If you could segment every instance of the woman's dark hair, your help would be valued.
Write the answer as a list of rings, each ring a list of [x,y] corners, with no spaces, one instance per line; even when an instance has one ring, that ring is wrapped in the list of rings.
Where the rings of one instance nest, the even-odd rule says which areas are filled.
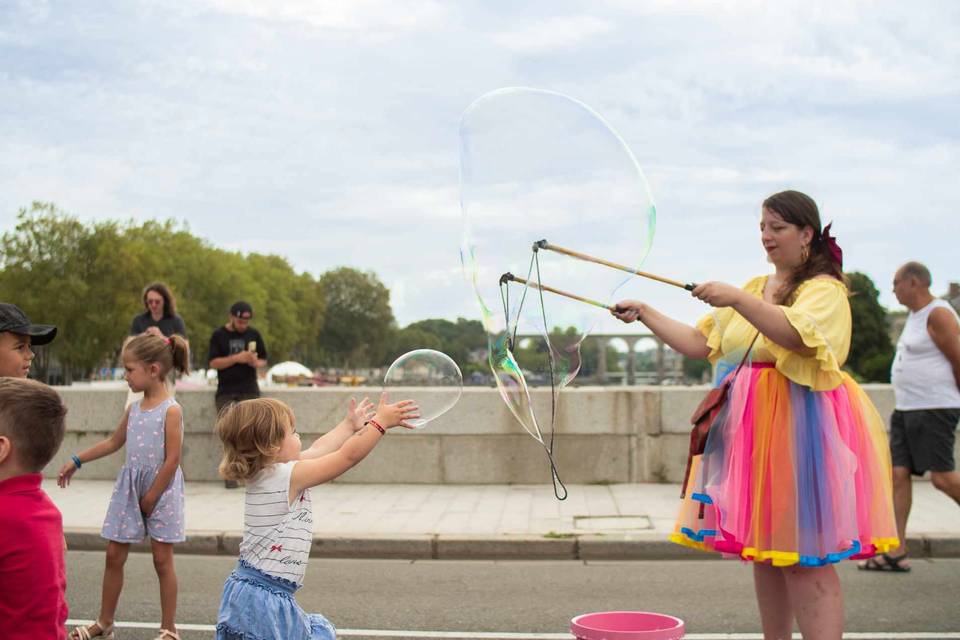
[[[807,258],[793,273],[789,279],[774,295],[774,301],[782,306],[791,304],[800,285],[807,280],[822,274],[826,274],[846,284],[846,280],[841,267],[834,259],[823,237],[818,207],[813,199],[799,191],[787,190],[772,195],[763,202],[763,207],[776,214],[786,222],[802,228],[810,227],[813,231]]]
[[[164,284],[160,282],[156,282],[150,284],[144,288],[142,295],[142,301],[145,309],[149,312],[149,307],[147,304],[147,294],[152,291],[157,293],[164,299],[164,305],[163,316],[169,318],[176,315],[176,302],[175,298],[168,287]]]

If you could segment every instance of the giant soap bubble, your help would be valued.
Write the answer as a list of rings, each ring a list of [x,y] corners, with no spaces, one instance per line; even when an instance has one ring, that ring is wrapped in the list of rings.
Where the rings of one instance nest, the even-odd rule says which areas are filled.
[[[483,95],[467,108],[460,121],[461,204],[464,223],[461,257],[466,274],[476,294],[489,340],[489,362],[504,401],[524,428],[546,448],[543,432],[552,425],[557,405],[554,393],[548,415],[535,415],[528,384],[550,385],[557,393],[577,375],[581,365],[580,345],[596,323],[609,314],[604,310],[514,283],[501,286],[500,276],[505,272],[612,304],[617,291],[630,275],[550,251],[539,250],[533,262],[532,243],[540,240],[639,269],[650,248],[655,228],[655,207],[644,176],[630,148],[602,117],[583,103],[559,93],[527,88],[504,88]],[[504,311],[508,296],[510,310]]]
[[[402,355],[392,363],[384,377],[384,390],[389,393],[393,401],[401,399],[413,399],[419,408],[420,418],[406,421],[413,427],[419,429],[448,411],[455,405],[461,396],[463,383],[461,371],[455,362],[444,353],[429,349],[418,349]]]

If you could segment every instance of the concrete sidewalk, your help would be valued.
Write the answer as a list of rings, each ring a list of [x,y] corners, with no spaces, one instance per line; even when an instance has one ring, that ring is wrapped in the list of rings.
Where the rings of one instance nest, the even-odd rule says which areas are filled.
[[[550,485],[433,485],[329,484],[312,490],[314,513],[314,540],[312,556],[324,557],[444,559],[651,559],[720,557],[690,550],[667,541],[678,506],[679,485],[651,484],[569,485],[569,499],[557,502]],[[243,489],[226,490],[221,483],[189,482],[186,486],[187,541],[177,546],[178,553],[237,554],[242,531]],[[913,557],[960,557],[960,507],[932,487],[928,481],[914,482],[914,502],[908,529],[908,543]],[[114,485],[111,481],[75,480],[68,489],[60,489],[53,480],[44,480],[44,488],[62,511],[69,549],[104,549],[105,541],[98,535]]]

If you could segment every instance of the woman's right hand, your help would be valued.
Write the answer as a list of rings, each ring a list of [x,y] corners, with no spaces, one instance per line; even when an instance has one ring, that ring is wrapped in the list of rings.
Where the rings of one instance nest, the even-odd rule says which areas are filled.
[[[390,404],[388,395],[385,391],[381,396],[379,402],[378,407],[373,419],[379,424],[386,429],[398,426],[410,429],[415,428],[406,422],[408,420],[419,418],[419,409],[413,400],[405,400]]]
[[[639,319],[645,303],[635,300],[624,300],[617,303],[611,311],[612,315],[625,323],[630,323]]]
[[[58,475],[57,483],[61,488],[65,488],[69,485],[71,477],[77,470],[77,468],[72,460],[65,463],[61,468]]]

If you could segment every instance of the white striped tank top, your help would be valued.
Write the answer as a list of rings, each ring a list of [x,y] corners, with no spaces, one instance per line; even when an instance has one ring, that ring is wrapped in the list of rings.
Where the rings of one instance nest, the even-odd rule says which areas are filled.
[[[292,503],[288,503],[291,476],[295,461],[270,465],[248,480],[246,487],[244,522],[244,534],[240,547],[240,559],[265,573],[302,585],[308,560],[313,531],[313,516],[309,488],[295,497]]]

